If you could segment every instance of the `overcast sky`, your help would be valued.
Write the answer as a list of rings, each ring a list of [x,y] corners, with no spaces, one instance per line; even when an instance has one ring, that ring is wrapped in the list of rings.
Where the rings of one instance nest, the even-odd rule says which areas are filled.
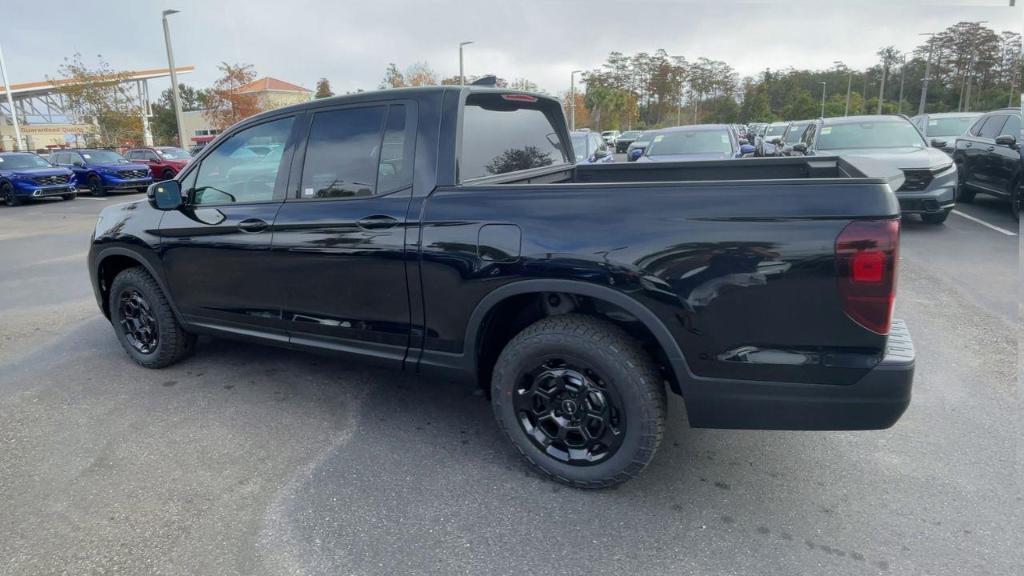
[[[275,0],[45,1],[9,0],[0,14],[0,38],[12,83],[38,81],[55,74],[64,57],[79,51],[90,62],[100,53],[116,69],[141,69],[167,66],[159,13],[167,7],[182,10],[170,18],[177,65],[195,65],[196,72],[180,79],[199,88],[213,83],[219,61],[251,63],[261,77],[267,75],[313,88],[318,77],[327,76],[336,92],[377,88],[390,61],[404,67],[424,60],[442,76],[458,74],[458,42],[468,40],[476,42],[466,48],[466,74],[495,73],[506,78],[527,77],[552,94],[568,89],[570,70],[597,68],[614,49],[628,54],[665,48],[670,54],[694,59],[701,56],[727,61],[744,77],[769,67],[826,68],[839,59],[856,68],[874,64],[878,47],[891,44],[906,51],[920,42],[919,32],[938,31],[961,20],[987,20],[995,30],[1022,30],[1022,7],[1008,8],[1009,0],[848,0],[733,2],[725,0],[661,2],[638,0],[564,0],[444,1],[414,0]],[[153,96],[170,85],[167,81],[151,81]]]

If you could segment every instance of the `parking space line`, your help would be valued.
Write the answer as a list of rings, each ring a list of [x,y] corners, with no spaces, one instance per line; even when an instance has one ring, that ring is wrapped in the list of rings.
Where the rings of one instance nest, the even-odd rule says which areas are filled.
[[[975,217],[954,209],[952,213],[977,223],[1008,236],[1017,236],[1018,234],[1009,230],[997,226]]]

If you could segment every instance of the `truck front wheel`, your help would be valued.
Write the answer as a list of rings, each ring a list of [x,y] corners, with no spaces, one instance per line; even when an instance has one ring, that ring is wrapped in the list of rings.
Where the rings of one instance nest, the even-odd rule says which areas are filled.
[[[665,388],[657,367],[638,342],[612,323],[593,317],[571,314],[549,317],[532,324],[512,339],[499,356],[493,372],[492,405],[499,425],[522,455],[544,474],[560,482],[579,488],[602,488],[626,481],[640,473],[652,459],[662,438],[667,408]]]

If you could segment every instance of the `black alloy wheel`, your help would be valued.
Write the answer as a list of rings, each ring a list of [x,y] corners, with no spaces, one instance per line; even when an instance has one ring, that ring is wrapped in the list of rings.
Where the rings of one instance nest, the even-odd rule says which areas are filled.
[[[140,354],[148,355],[153,353],[159,345],[159,324],[152,310],[150,305],[139,291],[133,288],[128,288],[121,292],[118,298],[118,316],[123,333],[129,345]]]
[[[174,172],[169,169],[165,169],[162,174],[162,179],[165,180],[170,180],[174,178],[175,174]]]
[[[621,445],[626,432],[626,422],[617,393],[608,387],[592,368],[575,365],[560,358],[553,358],[543,362],[533,370],[524,374],[514,392],[513,401],[520,428],[537,448],[553,458],[577,466],[589,466],[606,460],[614,454]]]
[[[106,192],[101,179],[97,174],[91,174],[87,180],[87,185],[92,196],[104,196]]]
[[[8,183],[0,184],[0,199],[2,199],[7,206],[14,207],[20,205],[22,201],[15,194],[12,186]]]

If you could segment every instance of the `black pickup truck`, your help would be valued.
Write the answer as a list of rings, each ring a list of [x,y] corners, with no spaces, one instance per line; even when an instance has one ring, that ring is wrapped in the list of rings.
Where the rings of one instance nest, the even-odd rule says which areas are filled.
[[[95,296],[129,357],[145,367],[162,368],[187,357],[200,333],[267,343],[295,349],[337,353],[423,374],[474,381],[489,392],[498,423],[521,453],[548,476],[577,487],[603,487],[635,477],[651,460],[664,433],[667,391],[682,395],[690,426],[723,428],[827,430],[878,429],[894,424],[909,404],[915,355],[905,325],[893,319],[900,212],[889,180],[865,177],[850,161],[827,156],[678,163],[576,165],[558,101],[539,95],[479,87],[434,87],[383,91],[320,100],[255,116],[227,130],[172,180],[151,185],[147,200],[108,207],[99,216],[88,260]]]

